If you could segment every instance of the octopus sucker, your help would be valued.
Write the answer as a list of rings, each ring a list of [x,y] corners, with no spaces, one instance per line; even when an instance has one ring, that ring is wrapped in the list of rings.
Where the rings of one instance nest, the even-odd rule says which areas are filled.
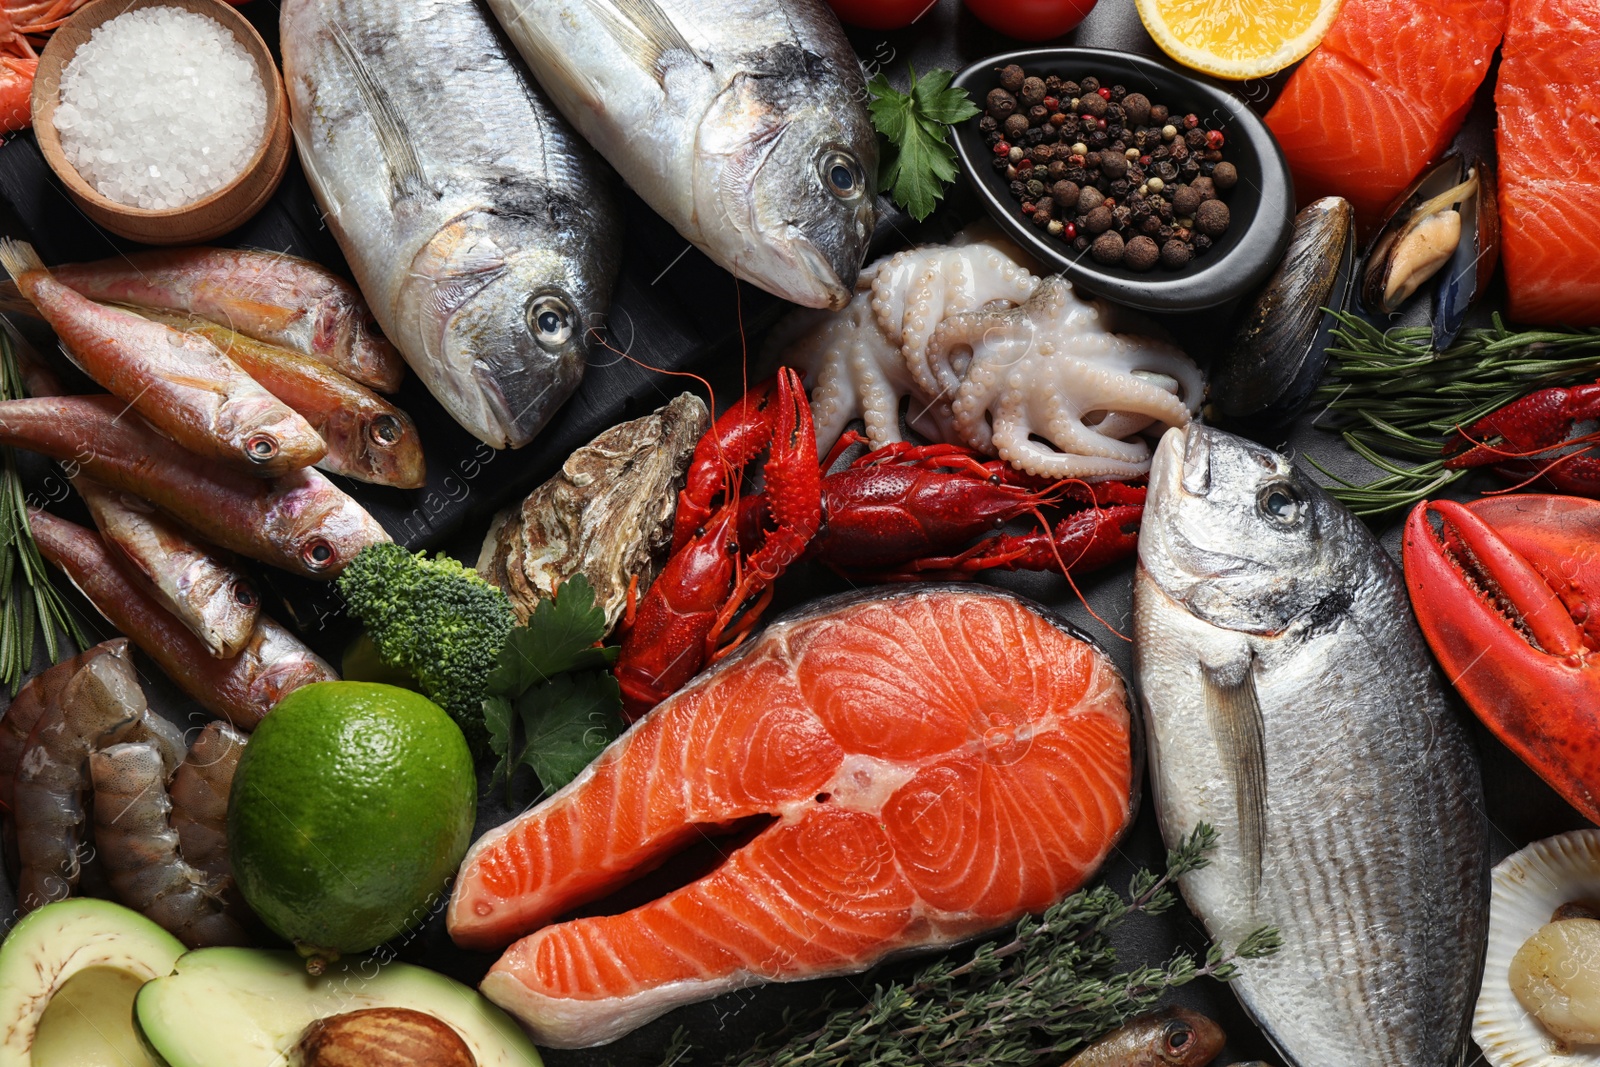
[[[1052,478],[1140,477],[1148,473],[1152,447],[1144,435],[1157,428],[1186,425],[1197,411],[1204,385],[1200,370],[1180,349],[1165,340],[1117,329],[1126,324],[1115,308],[1081,299],[1063,279],[1036,277],[1020,251],[999,236],[960,235],[951,245],[929,245],[894,254],[868,267],[849,306],[837,313],[806,312],[781,324],[773,350],[780,362],[802,369],[811,388],[819,455],[825,455],[853,421],[860,420],[873,449],[902,441],[902,406],[910,429],[928,440],[961,444],[1001,458],[1028,474]]]

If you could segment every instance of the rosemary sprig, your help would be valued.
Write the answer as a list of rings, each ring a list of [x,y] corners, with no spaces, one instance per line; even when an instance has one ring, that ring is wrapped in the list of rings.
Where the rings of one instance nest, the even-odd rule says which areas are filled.
[[[1204,823],[1168,855],[1162,876],[1143,869],[1132,879],[1127,900],[1105,885],[1076,892],[1039,917],[1022,919],[1010,941],[983,944],[963,963],[947,959],[928,965],[908,981],[878,986],[864,1005],[834,1009],[829,1001],[808,1011],[786,1015],[784,1026],[749,1050],[725,1061],[726,1067],[886,1067],[917,1063],[957,1063],[985,1067],[1029,1067],[1064,1055],[1152,1007],[1166,991],[1204,976],[1226,982],[1237,974],[1237,960],[1271,956],[1282,944],[1274,929],[1252,931],[1231,953],[1213,945],[1201,961],[1182,951],[1161,966],[1142,965],[1121,972],[1108,934],[1131,915],[1158,915],[1175,905],[1174,882],[1179,876],[1207,865],[1216,832]],[[681,1030],[665,1054],[662,1067],[690,1064],[692,1046]]]
[[[32,664],[36,640],[42,631],[46,651],[52,663],[64,658],[60,635],[66,635],[80,648],[87,647],[88,641],[58,589],[50,582],[27,519],[27,504],[13,449],[0,447],[0,682],[15,696]],[[21,399],[26,393],[14,340],[7,324],[0,324],[0,400]]]
[[[1328,370],[1312,401],[1339,419],[1343,438],[1351,448],[1385,473],[1366,485],[1355,485],[1316,465],[1338,483],[1331,492],[1359,515],[1378,515],[1429,497],[1467,472],[1444,469],[1440,450],[1452,434],[1537,389],[1579,383],[1600,377],[1600,329],[1512,331],[1496,313],[1491,327],[1467,330],[1456,343],[1440,353],[1431,350],[1429,327],[1382,330],[1365,320],[1345,313],[1335,313],[1341,326],[1333,331]],[[1418,465],[1405,465],[1385,457],[1421,459]]]

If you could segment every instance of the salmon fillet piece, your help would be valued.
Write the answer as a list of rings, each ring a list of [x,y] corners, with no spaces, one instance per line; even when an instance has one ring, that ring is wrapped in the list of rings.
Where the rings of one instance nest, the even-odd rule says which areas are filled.
[[[1510,317],[1522,324],[1582,326],[1600,324],[1600,236],[1586,210],[1600,193],[1600,180],[1591,164],[1600,152],[1600,83],[1593,72],[1600,69],[1600,0],[1513,0],[1496,91],[1500,189],[1501,257],[1508,290]]]
[[[1388,204],[1419,174],[1428,161],[1441,155],[1464,121],[1505,28],[1505,0],[1346,0],[1323,43],[1294,71],[1265,120],[1288,158],[1300,205],[1331,194],[1349,200],[1364,231],[1376,226]]]
[[[1129,699],[1124,683],[1105,654],[1017,597],[978,587],[933,586],[827,602],[768,627],[750,646],[657,707],[563,791],[477,842],[464,861],[449,909],[450,934],[463,946],[492,949],[518,938],[480,987],[549,1047],[582,1047],[613,1039],[677,1006],[753,984],[858,972],[896,951],[952,943],[1042,910],[1080,886],[1098,867],[1131,820],[1135,784]],[[694,839],[756,815],[775,820],[701,879],[624,913],[545,924],[648,871]]]

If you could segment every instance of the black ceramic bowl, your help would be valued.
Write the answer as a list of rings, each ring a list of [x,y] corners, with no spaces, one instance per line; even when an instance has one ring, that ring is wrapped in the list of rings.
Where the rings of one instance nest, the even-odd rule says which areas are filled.
[[[1282,257],[1290,237],[1294,213],[1293,183],[1282,153],[1265,125],[1244,103],[1227,92],[1137,55],[1087,48],[1056,48],[1018,51],[989,57],[966,68],[952,81],[980,104],[998,83],[998,69],[1015,62],[1030,75],[1078,80],[1092,74],[1105,85],[1120,84],[1172,109],[1173,114],[1200,114],[1207,128],[1222,128],[1228,137],[1224,156],[1238,168],[1239,181],[1227,198],[1232,223],[1220,240],[1180,271],[1169,271],[1159,265],[1147,272],[1096,263],[1087,251],[1079,253],[1068,242],[1037,229],[1021,212],[1021,204],[1011,195],[1005,175],[992,167],[992,153],[974,119],[955,127],[955,145],[964,171],[999,226],[1045,265],[1054,267],[1076,285],[1117,302],[1150,311],[1185,311],[1215,306],[1247,293],[1263,282]]]

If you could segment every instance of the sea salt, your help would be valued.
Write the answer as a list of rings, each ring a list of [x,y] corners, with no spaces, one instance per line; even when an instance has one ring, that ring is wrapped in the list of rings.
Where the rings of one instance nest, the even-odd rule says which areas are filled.
[[[236,179],[264,140],[267,110],[267,92],[253,59],[230,32],[211,18],[176,7],[149,7],[119,15],[96,28],[63,72],[54,120],[67,159],[87,183],[109,198],[128,206],[156,210],[179,207],[202,199]]]

